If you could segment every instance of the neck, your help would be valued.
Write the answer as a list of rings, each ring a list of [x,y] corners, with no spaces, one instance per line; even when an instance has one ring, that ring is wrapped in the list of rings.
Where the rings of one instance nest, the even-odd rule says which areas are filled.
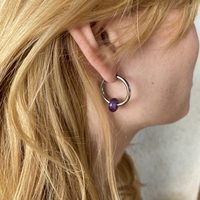
[[[133,138],[139,130],[131,131],[131,132],[123,130],[122,128],[120,131],[116,132],[114,132],[113,136],[113,140],[114,156],[114,160],[115,166],[119,163],[126,149],[126,148],[130,143]]]

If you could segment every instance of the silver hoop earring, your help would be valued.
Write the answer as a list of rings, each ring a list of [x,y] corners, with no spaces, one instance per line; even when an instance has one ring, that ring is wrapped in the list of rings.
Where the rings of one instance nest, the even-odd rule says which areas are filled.
[[[116,78],[124,83],[125,87],[126,87],[127,93],[126,98],[123,100],[125,101],[119,102],[117,98],[113,98],[109,100],[106,95],[104,91],[104,84],[106,81],[104,79],[102,80],[100,88],[101,88],[102,96],[104,99],[109,105],[108,107],[111,112],[115,112],[118,108],[119,106],[123,106],[124,105],[129,101],[131,94],[131,90],[129,84],[125,79],[120,76],[117,75]]]

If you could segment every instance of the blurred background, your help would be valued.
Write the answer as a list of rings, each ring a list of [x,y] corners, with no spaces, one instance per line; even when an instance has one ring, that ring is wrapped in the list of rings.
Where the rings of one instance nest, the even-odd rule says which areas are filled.
[[[146,185],[142,187],[142,194],[143,200],[196,200],[198,194],[200,182],[200,55],[199,57],[196,66],[191,97],[190,111],[187,116],[174,124],[154,127],[148,128],[141,131],[136,135],[127,149],[128,153],[132,156],[135,167],[139,175],[140,182]],[[200,11],[195,21],[195,23],[199,37],[200,37]]]

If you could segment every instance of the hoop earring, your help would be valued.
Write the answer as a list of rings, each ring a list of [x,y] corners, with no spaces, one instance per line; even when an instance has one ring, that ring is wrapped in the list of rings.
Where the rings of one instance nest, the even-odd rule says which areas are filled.
[[[123,106],[124,105],[129,101],[131,94],[131,90],[129,84],[125,79],[120,76],[117,75],[116,78],[124,83],[125,87],[126,87],[127,93],[126,98],[123,100],[125,101],[119,102],[117,98],[113,98],[109,100],[106,95],[104,91],[104,84],[106,81],[104,79],[102,80],[100,88],[101,88],[102,96],[104,99],[109,105],[108,107],[111,112],[115,112],[118,108],[119,106]]]

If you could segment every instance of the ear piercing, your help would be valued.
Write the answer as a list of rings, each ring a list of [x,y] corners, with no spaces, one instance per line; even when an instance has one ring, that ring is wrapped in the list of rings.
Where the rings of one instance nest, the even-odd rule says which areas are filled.
[[[104,84],[106,81],[104,79],[102,80],[100,88],[101,88],[102,96],[104,99],[109,105],[108,107],[111,112],[115,112],[118,108],[119,106],[123,106],[124,105],[129,101],[131,94],[131,90],[129,84],[125,79],[120,76],[117,75],[116,78],[123,82],[126,88],[127,92],[126,98],[123,100],[125,101],[119,102],[117,98],[113,98],[109,100],[106,95],[104,91]]]

